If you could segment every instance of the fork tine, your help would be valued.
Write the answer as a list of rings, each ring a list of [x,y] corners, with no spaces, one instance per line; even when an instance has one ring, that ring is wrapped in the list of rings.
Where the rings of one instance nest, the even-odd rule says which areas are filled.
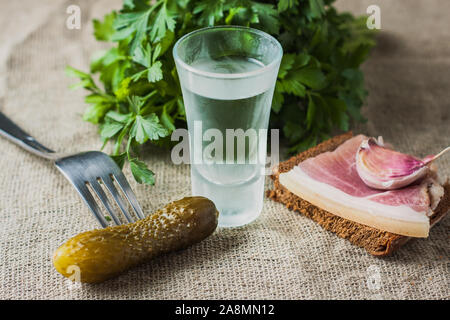
[[[114,221],[116,225],[120,225],[121,223],[114,211],[105,193],[101,187],[98,181],[91,181],[90,184],[92,188],[93,188],[100,200],[103,204]]]
[[[118,184],[132,206],[135,212],[139,219],[143,219],[144,215],[142,210],[137,199],[128,182],[122,172],[120,172],[113,175]]]
[[[107,221],[106,220],[101,213],[101,212],[95,200],[89,190],[85,184],[80,185],[78,184],[72,183],[75,188],[85,203],[89,208],[103,228],[107,227],[108,225]]]
[[[55,165],[63,174],[75,187],[82,198],[91,210],[103,228],[109,226],[93,196],[95,192],[112,218],[117,225],[121,224],[120,220],[117,215],[118,211],[111,205],[113,201],[108,199],[106,190],[98,182],[103,181],[109,191],[122,212],[129,222],[134,222],[134,218],[128,210],[128,206],[125,199],[126,198],[133,208],[138,218],[143,219],[144,215],[135,195],[122,172],[113,159],[104,153],[97,151],[90,151],[67,156],[60,158],[55,161]],[[120,188],[126,196],[124,197],[117,191],[120,189],[115,186],[113,179],[115,179]],[[91,191],[86,184],[89,182],[94,192]]]
[[[127,207],[124,201],[120,195],[118,191],[114,185],[112,180],[110,176],[102,178],[101,178],[103,183],[105,184],[107,188],[110,192],[117,203],[122,212],[130,223],[134,221],[132,217],[130,215],[127,210]]]

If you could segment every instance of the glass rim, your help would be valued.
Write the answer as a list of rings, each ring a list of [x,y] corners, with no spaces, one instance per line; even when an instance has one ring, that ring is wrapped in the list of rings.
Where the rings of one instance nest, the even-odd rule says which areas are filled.
[[[283,48],[277,39],[266,32],[253,28],[243,26],[231,25],[220,25],[218,26],[214,26],[197,29],[186,34],[179,39],[178,39],[173,48],[172,52],[174,60],[185,69],[191,72],[204,77],[220,79],[236,79],[253,77],[267,72],[274,68],[281,61],[283,54]],[[236,30],[239,29],[254,33],[259,35],[275,43],[278,48],[277,56],[268,64],[263,67],[253,71],[238,73],[233,73],[229,74],[204,71],[191,66],[181,59],[178,54],[177,50],[179,46],[185,39],[198,33],[210,30],[225,30],[230,29]]]

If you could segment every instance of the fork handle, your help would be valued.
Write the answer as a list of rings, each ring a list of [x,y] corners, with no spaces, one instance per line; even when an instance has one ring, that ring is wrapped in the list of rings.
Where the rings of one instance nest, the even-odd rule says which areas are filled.
[[[52,160],[56,160],[56,155],[54,151],[44,146],[23,130],[2,113],[0,111],[0,135],[4,137],[26,150],[34,154],[47,159]]]

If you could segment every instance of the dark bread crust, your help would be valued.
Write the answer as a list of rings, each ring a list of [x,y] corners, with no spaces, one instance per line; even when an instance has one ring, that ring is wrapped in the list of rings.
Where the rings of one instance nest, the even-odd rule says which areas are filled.
[[[274,190],[267,190],[267,196],[273,200],[285,204],[288,209],[297,211],[315,221],[325,229],[334,233],[341,238],[347,239],[353,244],[364,248],[371,254],[377,256],[383,256],[390,255],[408,241],[410,237],[395,234],[370,227],[339,217],[317,207],[297,196],[289,191],[280,184],[279,179],[279,174],[290,170],[297,164],[306,159],[327,151],[332,151],[345,141],[349,139],[353,136],[352,132],[348,132],[334,137],[279,164],[271,177],[274,181]],[[445,192],[430,221],[432,225],[444,217],[450,209],[450,183],[444,185]]]

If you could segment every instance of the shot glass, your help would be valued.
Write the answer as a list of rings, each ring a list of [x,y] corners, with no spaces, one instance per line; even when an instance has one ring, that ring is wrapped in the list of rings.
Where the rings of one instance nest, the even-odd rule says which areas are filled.
[[[214,202],[219,211],[219,226],[232,227],[248,224],[260,215],[263,204],[268,125],[274,88],[283,52],[280,44],[275,38],[264,32],[251,28],[236,26],[218,26],[197,30],[187,34],[178,40],[173,49],[173,54],[182,90],[188,127],[189,138],[192,195],[206,196]]]

